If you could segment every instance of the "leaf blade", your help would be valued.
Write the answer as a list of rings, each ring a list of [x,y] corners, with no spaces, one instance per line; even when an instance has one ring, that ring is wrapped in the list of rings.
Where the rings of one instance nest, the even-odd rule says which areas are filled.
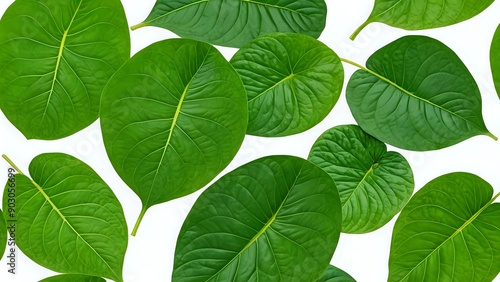
[[[500,24],[496,29],[491,46],[490,53],[490,63],[492,71],[494,83],[498,95],[500,98]]]

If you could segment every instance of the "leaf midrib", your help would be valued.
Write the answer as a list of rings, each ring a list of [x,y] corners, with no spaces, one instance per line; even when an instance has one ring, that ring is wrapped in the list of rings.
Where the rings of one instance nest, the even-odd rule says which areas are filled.
[[[291,73],[291,74],[284,78],[278,82],[276,83],[272,86],[266,89],[260,93],[256,96],[249,100],[248,99],[248,103],[249,103],[257,99],[263,95],[267,93],[275,88],[279,85],[285,83],[285,82],[290,80],[297,75],[295,74],[297,73]]]
[[[375,164],[371,165],[369,169],[365,174],[361,180],[353,190],[349,196],[346,200],[342,205],[342,209],[347,204],[354,195],[359,188],[360,188],[362,184],[374,170],[374,165]]]

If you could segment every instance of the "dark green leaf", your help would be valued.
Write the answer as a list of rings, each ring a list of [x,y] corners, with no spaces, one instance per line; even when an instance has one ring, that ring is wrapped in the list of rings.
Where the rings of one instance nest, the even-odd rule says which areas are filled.
[[[39,281],[40,282],[105,282],[106,280],[102,278],[98,277],[90,276],[75,274],[62,274],[64,275],[60,275],[49,277]]]
[[[0,208],[0,261],[2,256],[3,257],[7,244],[7,227],[6,222],[2,211]]]
[[[380,22],[391,26],[408,30],[417,30],[428,29],[452,25],[469,19],[479,14],[493,3],[495,0],[448,0],[444,1],[424,0],[415,1],[413,0],[375,0],[375,5],[368,19],[355,32],[351,37],[353,40],[361,30],[369,24],[375,22]]]
[[[156,26],[170,30],[181,37],[196,39],[218,45],[234,47],[240,47],[255,38],[261,35],[274,32],[289,32],[306,34],[318,38],[325,27],[327,8],[324,0],[233,0],[229,1],[221,0],[157,0],[156,4],[150,14],[143,23],[133,26],[132,30],[145,26]]]
[[[342,205],[342,213],[343,217],[342,232],[349,233],[365,233],[373,231],[381,227],[391,220],[405,205],[413,193],[414,185],[412,169],[404,157],[396,152],[388,152],[385,144],[367,134],[360,127],[353,125],[335,127],[327,131],[316,141],[309,155],[309,160],[323,169],[332,177],[339,191]]]
[[[172,39],[156,43],[139,52],[131,59],[113,76],[103,93],[101,108],[101,124],[105,147],[112,164],[121,177],[140,198],[143,204],[143,210],[138,223],[147,209],[154,205],[187,195],[201,188],[209,182],[229,164],[241,145],[246,132],[247,118],[247,105],[245,91],[238,74],[217,50],[208,44],[186,39]]]
[[[444,44],[434,39],[422,36],[406,36],[395,41],[377,51],[367,61],[367,69],[359,70],[352,75],[347,87],[347,101],[354,117],[363,130],[386,143],[404,149],[419,151],[434,150],[450,146],[477,135],[487,135],[496,139],[486,128],[482,115],[481,95],[474,79],[466,67],[455,53]]]
[[[500,25],[499,25],[496,30],[491,47],[490,54],[490,59],[494,82],[498,96],[500,97]]]
[[[306,281],[315,281],[321,276],[329,263],[338,242],[341,224],[341,213],[339,197],[333,181],[326,173],[316,166],[300,158],[287,156],[274,156],[260,159],[247,164],[227,174],[207,189],[196,202],[183,225],[177,241],[174,264],[173,281]]]
[[[492,199],[493,189],[487,182],[475,175],[464,173],[452,173],[434,179],[422,188],[409,202],[402,212],[395,224],[391,246],[389,268],[389,281],[492,281],[498,274],[500,270],[500,203],[493,203],[500,193]]]
[[[275,33],[259,37],[238,51],[230,61],[240,75],[247,91],[249,106],[249,122],[247,134],[270,137],[291,135],[305,131],[317,124],[326,117],[336,103],[341,93],[344,79],[343,67],[338,56],[327,46],[315,39],[305,35],[297,34]]]
[[[38,155],[32,161],[29,167],[29,171],[32,179],[20,172],[16,176],[16,244],[23,253],[39,265],[60,273],[81,274],[110,278],[116,281],[123,281],[122,276],[123,262],[128,240],[127,227],[122,208],[118,200],[109,187],[90,167],[81,161],[69,155],[56,153]],[[4,214],[6,211],[8,194],[4,191]]]
[[[116,0],[101,1],[97,0],[17,0],[7,9],[0,22],[0,107],[8,119],[29,139],[56,139],[68,136],[88,126],[98,118],[100,97],[103,88],[111,76],[130,57],[130,40],[124,11],[120,1]]]
[[[334,266],[330,265],[327,269],[326,271],[323,275],[317,282],[355,282],[357,281],[348,274],[342,270]]]

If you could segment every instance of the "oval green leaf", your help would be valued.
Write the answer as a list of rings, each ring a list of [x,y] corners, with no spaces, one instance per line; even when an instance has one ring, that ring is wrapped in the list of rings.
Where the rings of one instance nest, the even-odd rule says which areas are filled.
[[[493,77],[494,82],[497,93],[500,98],[500,24],[497,28],[495,33],[493,39],[490,51],[490,60]]]
[[[219,52],[208,44],[186,39],[171,39],[156,43],[139,52],[124,65],[110,80],[103,93],[101,108],[101,126],[106,150],[113,166],[119,175],[140,198],[144,206],[133,235],[147,209],[154,205],[187,195],[203,187],[227,166],[241,146],[246,131],[247,119],[247,106],[245,90],[237,73]]]
[[[26,138],[51,140],[66,137],[88,126],[98,118],[101,92],[110,77],[130,56],[130,41],[127,22],[121,2],[117,0],[100,1],[96,0],[70,0],[62,2],[58,0],[16,0],[6,11],[0,22],[0,107],[10,122],[18,128]]]
[[[375,52],[367,61],[366,68],[351,62],[362,69],[355,72],[348,83],[346,94],[349,106],[354,117],[363,130],[385,143],[404,149],[417,151],[436,150],[450,146],[477,135],[487,135],[497,140],[486,128],[482,115],[482,104],[479,89],[473,77],[457,55],[444,44],[432,38],[421,36],[406,36],[395,41]]]
[[[197,200],[184,222],[177,241],[174,263],[173,281],[314,281],[321,277],[329,263],[337,244],[340,235],[341,213],[339,196],[333,180],[318,167],[300,158],[287,156],[274,156],[260,159],[247,164],[227,174],[207,189]]]
[[[317,282],[356,282],[356,280],[349,275],[349,274],[338,268],[334,266],[330,265],[327,269],[325,273],[323,275]]]
[[[0,210],[0,261],[3,256],[4,255],[7,244],[7,227],[5,218],[1,209]]]
[[[373,231],[385,225],[400,211],[411,197],[414,187],[414,181],[412,169],[406,159],[400,154],[396,152],[388,152],[385,144],[369,135],[356,125],[349,125],[335,127],[323,133],[312,147],[308,160],[323,169],[332,177],[339,191],[342,207],[343,222],[342,227],[342,233],[365,233]]]
[[[419,30],[437,28],[452,25],[469,19],[479,14],[492,4],[495,0],[450,0],[444,1],[422,0],[417,1],[411,0],[375,0],[375,5],[369,17],[354,33],[350,38],[354,40],[361,30],[369,24],[375,22],[380,22],[391,26],[408,30]]]
[[[133,26],[132,30],[146,26],[155,26],[167,29],[182,37],[194,39],[222,46],[241,47],[258,36],[274,32],[288,32],[305,34],[318,38],[325,27],[327,8],[324,0],[236,0],[229,1],[221,0],[157,0],[150,14],[143,23]]]
[[[90,276],[75,274],[64,274],[60,275],[49,277],[39,281],[40,282],[106,282],[106,280],[100,277]]]
[[[231,63],[240,75],[247,92],[249,104],[249,122],[247,134],[270,137],[287,136],[305,131],[317,124],[327,116],[337,102],[343,87],[344,75],[343,69],[340,59],[329,47],[317,40],[308,36],[299,34],[275,33],[259,37],[242,48],[231,58]]]
[[[125,253],[128,241],[127,226],[121,205],[109,186],[87,165],[81,161],[69,155],[58,153],[41,154],[34,158],[30,164],[29,169],[31,179],[22,173],[8,158],[4,156],[17,171],[16,178],[16,244],[23,253],[39,265],[60,273],[75,274],[82,274],[109,278],[118,281],[122,281],[122,271]],[[4,192],[3,207],[6,214],[8,193]]]
[[[434,179],[418,191],[403,210],[394,227],[390,254],[389,269],[389,281],[493,281],[500,271],[500,203],[493,203],[500,193],[492,199],[493,191],[492,186],[479,177],[468,173],[452,173]]]

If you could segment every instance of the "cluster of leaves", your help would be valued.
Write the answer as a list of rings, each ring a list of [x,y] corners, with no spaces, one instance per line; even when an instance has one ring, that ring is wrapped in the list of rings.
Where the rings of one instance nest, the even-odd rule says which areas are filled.
[[[306,131],[325,119],[337,102],[344,84],[343,62],[359,67],[347,84],[346,98],[357,125],[337,126],[327,131],[314,143],[307,160],[289,156],[270,156],[250,162],[225,175],[202,193],[192,208],[178,236],[172,281],[355,281],[349,275],[329,264],[342,232],[362,234],[381,228],[401,211],[394,228],[389,261],[389,281],[448,281],[460,276],[467,281],[492,280],[500,271],[500,204],[494,203],[493,188],[478,176],[456,172],[431,181],[412,197],[414,186],[413,170],[401,154],[387,151],[385,143],[404,149],[422,151],[446,148],[479,134],[497,138],[487,130],[482,115],[481,95],[476,82],[458,56],[443,43],[425,36],[405,36],[376,51],[364,66],[338,56],[331,48],[317,40],[325,26],[327,9],[324,0],[289,0],[283,1],[159,0],[146,20],[132,29],[150,25],[169,29],[184,38],[166,40],[152,44],[130,58],[130,41],[127,21],[120,1],[72,0],[64,3],[54,0],[16,0],[0,20],[0,65],[2,69],[0,107],[8,119],[29,139],[59,139],[77,132],[99,118],[106,152],[116,172],[141,200],[143,208],[132,232],[134,236],[145,213],[152,206],[185,196],[204,187],[228,165],[242,144],[245,134],[277,138]],[[36,156],[29,166],[29,175],[25,175],[5,156],[16,171],[18,246],[32,261],[62,274],[42,281],[103,281],[102,277],[122,281],[122,268],[128,241],[128,230],[121,205],[109,186],[85,163],[69,155],[53,153]],[[403,29],[423,29],[451,25],[475,16],[494,2],[457,0],[434,4],[405,0],[376,0],[372,14],[353,36],[369,23],[379,21]],[[495,86],[500,90],[500,27],[492,42],[491,65]],[[240,48],[229,63],[212,44]],[[6,241],[5,220],[0,220],[0,242]],[[4,191],[3,209],[6,214],[9,184]]]

